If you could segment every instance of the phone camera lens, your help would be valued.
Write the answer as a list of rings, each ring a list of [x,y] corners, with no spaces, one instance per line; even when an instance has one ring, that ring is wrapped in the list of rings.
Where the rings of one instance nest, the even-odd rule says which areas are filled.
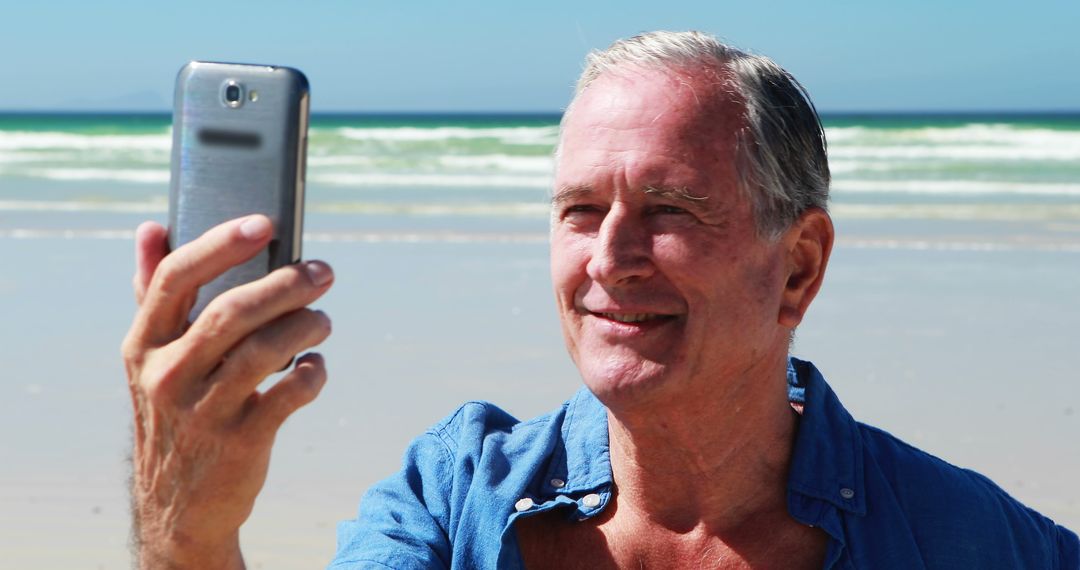
[[[240,101],[241,97],[241,91],[239,86],[235,84],[231,84],[226,87],[225,92],[225,98],[228,103],[236,105]]]

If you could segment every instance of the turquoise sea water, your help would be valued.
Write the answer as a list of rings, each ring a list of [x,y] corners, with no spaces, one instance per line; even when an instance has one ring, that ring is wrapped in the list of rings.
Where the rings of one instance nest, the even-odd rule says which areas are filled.
[[[862,216],[939,215],[951,206],[968,208],[968,216],[1031,217],[1075,216],[1080,200],[1080,114],[1038,115],[911,115],[864,114],[825,116],[835,203],[843,213]],[[556,141],[558,114],[542,115],[317,115],[312,119],[309,158],[309,205],[324,211],[377,211],[391,203],[400,211],[472,215],[479,213],[543,216],[552,167],[551,152]],[[163,208],[169,175],[170,117],[166,114],[0,114],[0,211],[42,210],[105,211]]]

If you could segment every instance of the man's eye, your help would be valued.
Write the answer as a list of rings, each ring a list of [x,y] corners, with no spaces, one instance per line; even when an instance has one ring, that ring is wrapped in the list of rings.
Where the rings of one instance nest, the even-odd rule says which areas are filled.
[[[653,208],[653,212],[659,214],[686,214],[690,212],[682,208],[676,206],[664,205],[660,205]]]
[[[585,204],[578,204],[576,205],[568,205],[563,211],[563,217],[575,214],[584,214],[598,212],[599,208],[593,205]]]

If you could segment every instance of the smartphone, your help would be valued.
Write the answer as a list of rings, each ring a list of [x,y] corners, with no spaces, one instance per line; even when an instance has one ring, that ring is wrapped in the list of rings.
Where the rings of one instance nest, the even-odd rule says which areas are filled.
[[[265,214],[273,221],[275,233],[268,246],[251,260],[233,268],[201,289],[189,317],[193,322],[212,299],[232,287],[256,280],[279,267],[300,261],[309,105],[308,79],[299,71],[288,67],[194,61],[183,66],[177,75],[174,100],[169,207],[169,246],[174,250],[224,221],[255,213]]]

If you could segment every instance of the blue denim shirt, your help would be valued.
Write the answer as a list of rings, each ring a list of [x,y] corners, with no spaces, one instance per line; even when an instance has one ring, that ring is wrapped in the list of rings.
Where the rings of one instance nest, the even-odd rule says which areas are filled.
[[[514,529],[516,519],[555,509],[566,509],[567,515],[584,521],[603,511],[612,495],[606,408],[584,388],[557,411],[522,423],[492,404],[470,401],[410,444],[401,471],[371,488],[362,499],[358,519],[339,524],[337,557],[329,568],[492,568],[519,569],[524,567]],[[822,528],[831,537],[825,569],[1015,568],[1080,569],[1080,542],[1075,534],[1020,504],[982,475],[952,465],[908,445],[882,431],[853,421],[813,364],[791,358],[788,374],[790,400],[805,403],[794,450],[788,489],[788,511],[796,520]]]

